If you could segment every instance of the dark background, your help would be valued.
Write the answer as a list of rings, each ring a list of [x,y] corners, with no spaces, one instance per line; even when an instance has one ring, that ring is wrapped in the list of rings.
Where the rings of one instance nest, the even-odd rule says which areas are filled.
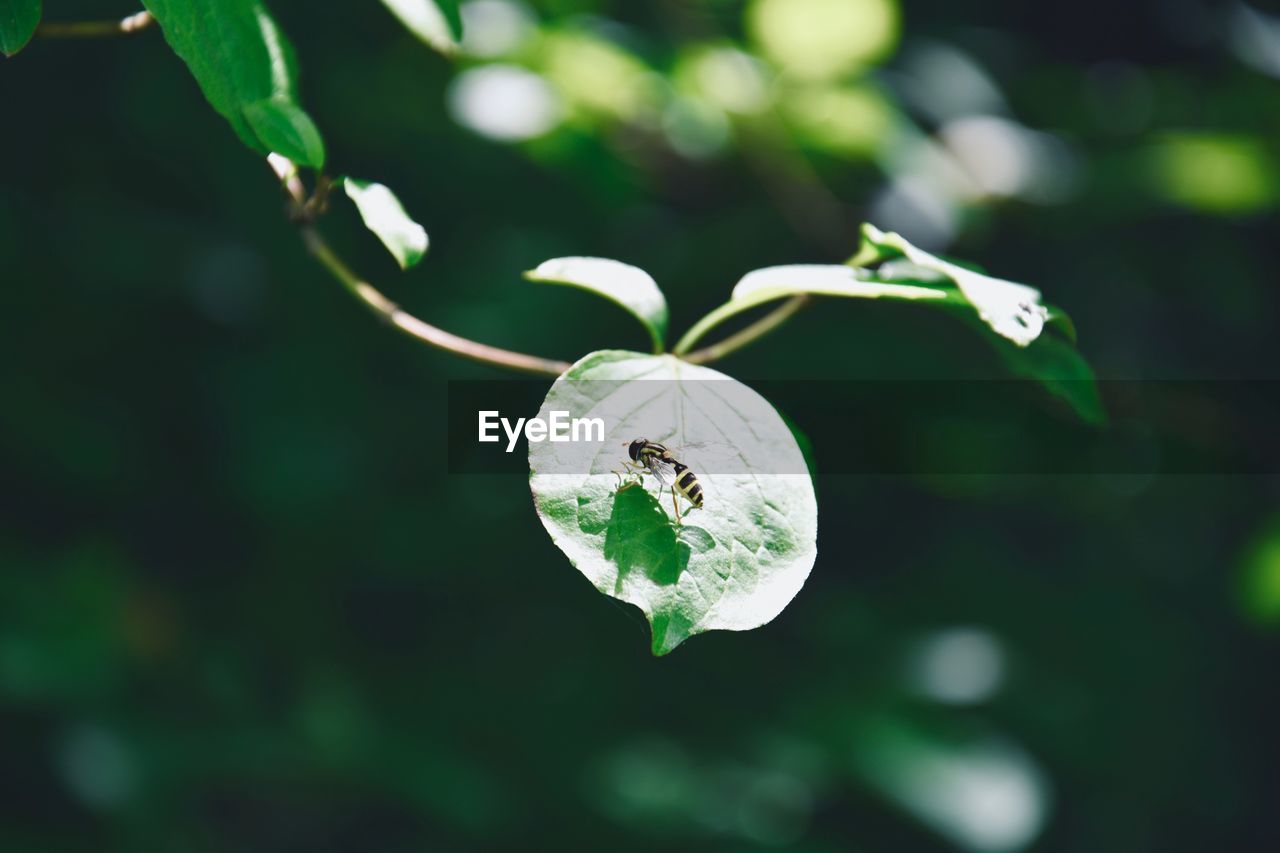
[[[900,475],[822,475],[841,445],[818,445],[819,557],[805,589],[774,623],[748,634],[711,633],[653,660],[640,614],[594,592],[547,539],[520,476],[446,476],[442,464],[447,380],[504,377],[401,337],[374,322],[302,250],[270,174],[209,107],[155,30],[117,41],[36,41],[0,70],[0,847],[16,850],[793,849],[797,850],[1272,850],[1278,841],[1276,626],[1280,621],[1280,524],[1275,477],[1092,472],[1069,476]],[[1030,133],[1054,155],[1018,192],[923,185],[950,225],[929,245],[1040,288],[1075,317],[1082,349],[1103,379],[1275,379],[1277,308],[1277,26],[1234,3],[903,2],[901,30],[882,62],[819,84],[876,92],[886,115],[943,146],[961,99],[932,90],[963,74],[925,75],[920,63],[941,56],[987,76],[1004,129]],[[458,126],[445,107],[449,82],[480,59],[450,65],[405,34],[377,3],[271,3],[300,56],[304,101],[327,135],[332,168],[390,184],[433,238],[427,261],[404,276],[341,205],[321,226],[355,265],[420,316],[475,339],[570,361],[599,347],[644,348],[644,333],[617,309],[579,292],[524,283],[518,273],[558,254],[613,256],[648,269],[666,290],[676,333],[725,299],[737,277],[764,264],[843,261],[862,219],[927,237],[918,215],[883,203],[887,187],[912,177],[898,135],[872,139],[861,153],[781,118],[738,120],[715,152],[683,156],[650,122],[585,107],[541,139],[503,145]],[[902,304],[825,304],[717,367],[743,380],[1003,378],[990,346],[951,318]],[[690,46],[728,41],[754,52],[737,2],[558,2],[533,3],[542,31],[604,33],[668,80]],[[940,415],[917,449],[944,459],[1021,427],[1003,415],[961,430]],[[128,3],[47,2],[51,20],[128,14]],[[527,47],[507,60],[540,71],[538,49]]]

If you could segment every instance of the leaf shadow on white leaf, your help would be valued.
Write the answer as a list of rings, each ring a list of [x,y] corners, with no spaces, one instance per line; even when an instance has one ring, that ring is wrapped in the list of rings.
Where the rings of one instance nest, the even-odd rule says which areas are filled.
[[[604,532],[603,557],[615,564],[618,570],[614,593],[620,594],[628,575],[635,570],[643,571],[652,582],[664,586],[676,584],[688,565],[691,554],[690,546],[678,538],[676,529],[660,501],[651,493],[640,487],[632,487],[614,493],[612,509]],[[588,529],[591,525],[584,519],[579,526],[587,533],[599,533]]]

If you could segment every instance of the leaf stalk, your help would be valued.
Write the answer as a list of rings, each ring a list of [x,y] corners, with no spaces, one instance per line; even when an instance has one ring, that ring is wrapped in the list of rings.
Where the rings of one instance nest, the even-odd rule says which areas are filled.
[[[812,301],[808,294],[798,294],[788,299],[775,309],[741,330],[710,346],[690,353],[691,348],[713,328],[733,316],[757,306],[759,302],[745,300],[731,301],[710,312],[695,324],[679,341],[672,351],[676,355],[691,363],[703,364],[720,359],[766,335],[775,329]]]

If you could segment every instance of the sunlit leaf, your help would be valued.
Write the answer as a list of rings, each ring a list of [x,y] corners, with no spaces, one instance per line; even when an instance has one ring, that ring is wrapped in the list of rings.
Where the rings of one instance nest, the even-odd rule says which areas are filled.
[[[849,262],[851,266],[862,267],[901,255],[915,265],[940,274],[953,281],[965,299],[992,330],[1020,346],[1026,346],[1039,337],[1050,315],[1047,307],[1042,303],[1040,291],[1026,285],[988,276],[946,261],[916,247],[900,235],[892,232],[883,232],[869,224],[864,224],[862,231],[862,245],[857,255]]]
[[[434,49],[449,56],[457,50],[462,37],[462,24],[456,0],[382,0],[383,4],[394,14],[409,31]]]
[[[530,280],[575,286],[601,295],[617,303],[638,319],[650,334],[657,352],[662,348],[668,324],[668,308],[662,292],[649,274],[638,268],[610,259],[583,257],[563,257],[546,261],[524,275]]]
[[[651,623],[653,654],[663,655],[691,636],[710,630],[745,630],[761,626],[779,614],[803,586],[816,556],[817,511],[813,485],[802,453],[785,422],[764,398],[721,373],[667,356],[605,350],[586,356],[554,383],[538,415],[545,420],[558,410],[573,418],[601,418],[604,422],[604,441],[530,442],[531,486],[538,515],[554,541],[576,568],[602,593],[640,607]],[[676,525],[669,490],[660,491],[652,478],[619,492],[614,473],[627,457],[623,443],[642,437],[664,443],[695,472],[704,494],[704,507],[686,513],[682,524]]]
[[[946,299],[946,291],[920,286],[871,281],[851,267],[843,265],[785,265],[756,270],[744,276],[733,289],[732,298],[736,301],[747,301],[757,304],[803,293],[808,294],[856,298],[931,299]]]
[[[422,226],[409,217],[396,196],[383,184],[357,180],[349,177],[342,180],[345,193],[355,204],[365,225],[375,234],[393,256],[402,269],[407,269],[420,261],[428,249],[428,237]]]
[[[249,104],[244,107],[244,114],[251,127],[263,145],[270,151],[284,156],[298,164],[318,169],[323,167],[325,159],[325,147],[319,131],[308,115],[294,103],[281,98],[271,98]]]
[[[849,263],[860,269],[863,265],[880,264],[873,276],[878,280],[924,282],[945,293],[945,298],[934,303],[956,311],[987,336],[1005,366],[1015,375],[1040,382],[1051,393],[1065,401],[1080,418],[1094,424],[1106,423],[1107,416],[1091,366],[1075,347],[1076,329],[1069,316],[1059,308],[1042,303],[1039,291],[1022,284],[997,279],[921,251],[896,234],[887,234],[864,224],[861,250]],[[1046,326],[1055,327],[1063,337],[1041,333]]]
[[[813,295],[871,299],[879,298],[944,301],[949,297],[945,290],[911,284],[871,281],[868,272],[844,265],[788,265],[760,269],[747,274],[736,285],[729,301],[702,318],[677,343],[674,352],[684,354],[708,331],[734,315],[766,303],[793,296]]]
[[[41,19],[41,0],[0,0],[0,52],[7,56],[13,56],[25,46],[32,37]]]
[[[246,110],[253,111],[275,144],[296,142],[297,153],[307,153],[302,162],[323,151],[315,126],[296,103],[296,68],[292,46],[259,0],[219,0],[215,2],[194,2],[190,0],[143,0],[143,4],[156,18],[170,46],[187,65],[210,104],[230,123],[245,145],[262,154],[272,153],[273,145],[263,140]],[[259,106],[264,102],[291,105],[290,110]]]

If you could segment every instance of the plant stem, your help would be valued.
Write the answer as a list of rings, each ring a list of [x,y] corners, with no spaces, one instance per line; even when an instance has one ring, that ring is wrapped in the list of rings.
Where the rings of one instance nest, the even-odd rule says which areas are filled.
[[[37,28],[36,33],[37,37],[54,38],[91,38],[127,35],[146,29],[156,21],[148,11],[143,11],[118,20],[62,22],[43,22]]]
[[[336,277],[348,291],[377,315],[401,331],[427,344],[473,360],[531,373],[558,377],[571,367],[570,363],[510,351],[480,343],[447,332],[423,321],[406,312],[371,285],[360,278],[339,258],[312,225],[302,225],[301,236],[309,252]]]
[[[331,184],[328,176],[320,175],[317,179],[316,193],[309,199],[296,167],[288,158],[272,153],[266,159],[289,199],[292,218],[299,227],[302,239],[309,252],[354,296],[378,316],[399,330],[427,344],[473,360],[530,373],[558,377],[571,367],[570,363],[510,351],[480,343],[449,333],[411,315],[357,275],[333,250],[313,224],[316,215],[323,209]]]
[[[742,309],[727,311],[732,303],[726,305],[709,315],[681,339],[674,352],[690,363],[703,364],[718,360],[764,336],[782,324],[812,300],[807,294],[801,294],[792,297],[777,308],[741,330],[712,345],[686,354],[688,348],[712,326]],[[706,322],[714,318],[714,323]]]

